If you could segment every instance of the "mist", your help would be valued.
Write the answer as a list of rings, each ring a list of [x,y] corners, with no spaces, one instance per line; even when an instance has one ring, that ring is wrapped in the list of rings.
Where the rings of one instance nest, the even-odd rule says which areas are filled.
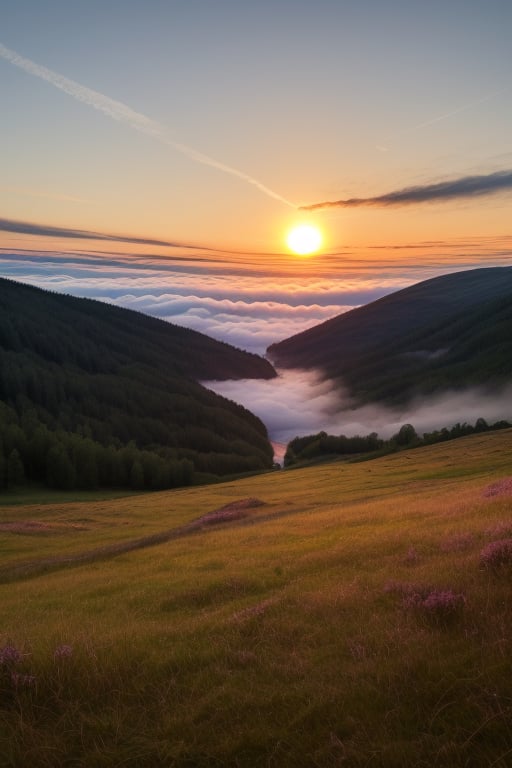
[[[339,383],[322,377],[320,372],[291,369],[278,370],[278,378],[267,381],[258,380],[218,381],[202,382],[210,389],[245,406],[259,417],[266,425],[271,441],[277,444],[285,444],[295,437],[324,431],[330,434],[352,436],[377,432],[381,438],[389,438],[405,423],[411,423],[419,434],[465,422],[473,424],[480,416],[491,423],[503,419],[512,420],[512,385],[495,394],[477,388],[464,391],[450,391],[433,397],[417,399],[400,408],[390,408],[377,404],[368,404],[356,407],[348,392],[339,387]]]

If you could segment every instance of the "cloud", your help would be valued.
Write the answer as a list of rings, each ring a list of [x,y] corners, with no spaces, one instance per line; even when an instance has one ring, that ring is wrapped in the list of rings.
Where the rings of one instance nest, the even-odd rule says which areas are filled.
[[[0,218],[0,231],[4,231],[21,234],[70,239],[99,240],[149,245],[164,247],[197,248],[196,246],[159,240],[101,233],[46,225],[9,219]]]
[[[334,281],[293,277],[276,281],[264,265],[258,273],[235,276],[229,264],[213,269],[194,264],[192,259],[190,265],[174,264],[172,258],[138,258],[120,259],[58,254],[53,252],[49,254],[0,254],[0,271],[4,276],[50,290],[77,296],[92,298],[145,313],[201,332],[244,349],[262,354],[270,344],[295,334],[393,289],[396,277],[390,276],[391,283],[387,286],[372,277]]]
[[[317,372],[286,369],[279,372],[278,378],[267,381],[243,380],[244,381],[203,382],[205,386],[226,397],[244,405],[263,420],[273,441],[285,443],[297,435],[314,433],[333,417],[341,402],[330,381],[324,381]]]
[[[262,355],[268,346],[276,340],[288,337],[352,308],[351,306],[330,305],[322,306],[318,304],[302,305],[292,305],[290,296],[283,295],[282,301],[245,301],[228,296],[221,298],[204,297],[177,293],[171,294],[166,293],[159,296],[151,295],[138,296],[125,294],[114,299],[102,298],[111,303],[140,311],[153,316],[199,331],[217,339]]]
[[[297,270],[295,262],[290,261],[289,268],[284,260],[240,258],[221,252],[212,256],[190,250],[166,255],[104,251],[12,250],[0,249],[0,273],[4,276],[46,289],[76,296],[92,298],[142,312],[182,326],[191,328],[240,348],[263,354],[270,344],[292,336],[332,317],[424,279],[454,270],[454,263],[460,269],[481,265],[483,259],[495,265],[508,263],[510,255],[510,238],[497,240],[441,242],[434,244],[435,253],[430,253],[430,243],[408,245],[415,258],[394,255],[391,245],[387,253],[379,252],[377,259],[369,249],[345,255],[328,263],[324,260],[315,269]]]
[[[426,185],[413,186],[390,192],[379,196],[364,198],[352,198],[335,201],[327,201],[300,207],[303,210],[312,210],[333,207],[354,207],[371,206],[378,207],[399,206],[455,199],[472,198],[495,194],[512,189],[512,170],[505,170],[485,175],[467,176],[452,180]]]
[[[419,434],[461,422],[474,423],[478,417],[483,417],[490,423],[503,419],[512,420],[512,386],[498,393],[477,389],[462,391],[450,391],[433,397],[417,399],[400,408],[392,409],[372,403],[357,408],[347,393],[337,384],[323,378],[319,371],[304,371],[287,369],[279,372],[278,378],[268,381],[249,380],[220,382],[206,382],[206,386],[221,394],[242,404],[260,417],[267,427],[271,440],[285,444],[295,437],[325,431],[330,434],[365,435],[375,431],[383,438],[390,438],[405,423],[412,423]]]
[[[295,204],[289,201],[250,175],[210,157],[187,145],[176,141],[171,138],[166,127],[141,113],[135,111],[126,105],[92,89],[86,87],[29,59],[22,56],[0,43],[0,56],[22,70],[51,84],[80,102],[96,109],[109,117],[151,137],[200,164],[214,168],[222,172],[236,177],[253,186],[266,195],[292,208],[296,208]]]

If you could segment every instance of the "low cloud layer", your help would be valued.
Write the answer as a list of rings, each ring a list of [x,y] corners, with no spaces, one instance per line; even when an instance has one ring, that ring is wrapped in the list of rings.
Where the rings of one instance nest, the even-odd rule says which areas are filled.
[[[254,258],[248,255],[241,257],[220,251],[215,254],[188,250],[167,253],[160,247],[156,253],[140,253],[144,249],[136,244],[137,253],[127,253],[129,245],[123,246],[123,252],[105,250],[0,250],[0,275],[49,290],[81,297],[92,298],[142,312],[201,332],[249,351],[263,354],[269,345],[289,337],[339,314],[425,279],[441,274],[488,264],[494,266],[510,263],[511,238],[482,238],[471,241],[438,242],[400,246],[397,251],[369,248],[348,253],[324,255],[297,266],[296,259],[277,257]]]
[[[20,252],[16,254],[0,253],[0,274],[43,288],[82,297],[93,298],[134,310],[199,331],[240,348],[263,354],[270,344],[288,337],[361,304],[369,302],[410,283],[412,278],[393,273],[378,276],[346,273],[335,279],[280,274],[277,280],[265,263],[260,269],[234,264],[216,257],[212,260],[200,257],[179,255],[175,257],[97,255]]]
[[[93,252],[61,253],[57,251],[4,251],[0,251],[0,275],[50,290],[77,296],[89,297],[142,312],[201,332],[244,349],[262,354],[268,346],[340,313],[423,279],[454,270],[453,263],[423,257],[425,263],[406,265],[382,254],[377,263],[354,258],[351,266],[345,257],[343,270],[322,268],[322,277],[308,272],[303,276],[271,270],[267,262],[260,267],[216,258],[212,259],[182,254],[171,257]],[[323,430],[336,434],[367,434],[375,430],[383,437],[388,437],[409,421],[421,432],[463,421],[473,422],[480,416],[490,421],[512,417],[512,390],[497,396],[474,391],[417,402],[405,409],[395,410],[370,405],[354,409],[347,395],[313,372],[283,371],[277,380],[211,383],[211,388],[244,405],[262,417],[274,442],[285,443],[296,436]],[[510,242],[493,241],[458,244],[449,256],[453,260],[472,248],[480,260],[482,252],[492,264],[508,264],[510,256]],[[482,265],[465,256],[458,269]]]
[[[380,405],[370,404],[354,408],[349,396],[329,380],[323,380],[316,371],[283,370],[277,379],[266,381],[251,380],[219,382],[207,382],[206,386],[223,395],[244,405],[261,418],[266,425],[271,439],[278,443],[286,443],[295,437],[325,431],[330,434],[365,435],[375,431],[383,438],[388,438],[397,432],[404,423],[412,423],[419,434],[460,422],[474,423],[480,416],[492,423],[501,419],[512,420],[512,386],[498,394],[475,389],[462,392],[448,392],[434,397],[418,399],[401,408],[391,409]]]
[[[334,207],[355,207],[370,206],[377,207],[400,206],[458,199],[480,197],[495,194],[512,189],[512,170],[505,170],[485,175],[467,176],[452,180],[426,185],[413,186],[394,191],[378,196],[363,198],[353,198],[322,202],[301,206],[301,210],[313,210]]]

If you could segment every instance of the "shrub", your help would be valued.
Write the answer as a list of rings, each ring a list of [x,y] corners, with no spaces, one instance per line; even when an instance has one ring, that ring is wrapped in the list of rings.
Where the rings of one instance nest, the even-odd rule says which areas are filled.
[[[495,571],[512,568],[512,538],[508,538],[489,543],[482,550],[480,554],[480,563],[483,568]]]
[[[423,616],[434,623],[443,624],[450,623],[460,616],[466,602],[464,595],[460,593],[456,593],[452,590],[423,590],[419,589],[410,591],[403,597],[402,606],[407,610],[412,610]]]
[[[418,564],[420,560],[419,554],[416,549],[412,546],[410,546],[407,552],[402,559],[403,564],[409,566],[414,566]]]
[[[15,647],[11,645],[6,645],[0,649],[0,666],[10,667],[14,665],[19,663],[22,659],[22,655],[20,651]]]
[[[453,592],[452,590],[440,591],[435,590],[428,595],[422,602],[421,606],[424,611],[435,618],[443,620],[449,619],[459,614],[465,605],[465,598],[462,594]]]
[[[483,496],[488,498],[493,497],[512,495],[512,477],[507,477],[499,480],[487,486],[483,491]]]

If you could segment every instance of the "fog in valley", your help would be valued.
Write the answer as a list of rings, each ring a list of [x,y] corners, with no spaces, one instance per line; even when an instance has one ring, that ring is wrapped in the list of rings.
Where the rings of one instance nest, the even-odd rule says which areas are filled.
[[[319,372],[288,369],[278,371],[278,378],[270,380],[238,380],[202,382],[205,386],[224,396],[245,406],[259,417],[266,425],[271,439],[274,443],[285,444],[295,437],[324,431],[330,434],[352,436],[377,432],[381,438],[389,438],[405,423],[411,423],[419,434],[461,422],[474,423],[480,416],[491,423],[503,419],[512,420],[512,386],[497,393],[476,389],[447,392],[434,397],[414,400],[405,406],[394,409],[375,404],[356,407],[348,394],[331,380],[321,378]]]

